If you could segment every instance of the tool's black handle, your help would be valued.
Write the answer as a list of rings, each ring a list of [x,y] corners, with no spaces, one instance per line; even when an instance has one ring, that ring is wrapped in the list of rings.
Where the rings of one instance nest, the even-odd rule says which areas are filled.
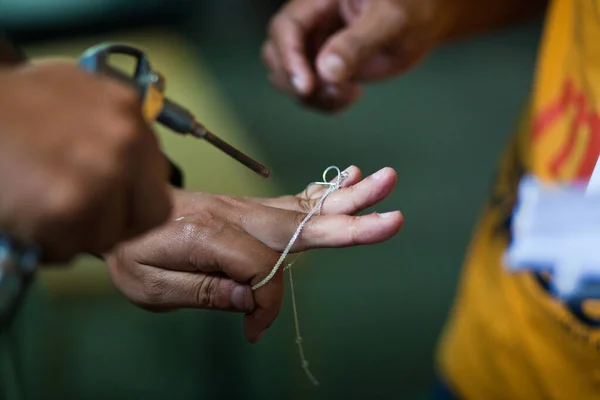
[[[162,111],[157,120],[160,123],[176,132],[183,134],[191,133],[194,127],[195,119],[193,115],[186,109],[174,102],[168,99],[165,99]]]

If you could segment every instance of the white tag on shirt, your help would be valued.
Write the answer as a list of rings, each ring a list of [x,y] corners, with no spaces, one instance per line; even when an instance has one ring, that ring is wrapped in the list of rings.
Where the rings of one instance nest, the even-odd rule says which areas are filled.
[[[520,182],[518,203],[514,211],[512,229],[512,241],[505,255],[505,263],[511,271],[531,270],[541,272],[551,272],[551,286],[557,296],[566,300],[580,298],[600,298],[600,175],[588,184],[551,185],[543,184],[533,177],[527,176]]]

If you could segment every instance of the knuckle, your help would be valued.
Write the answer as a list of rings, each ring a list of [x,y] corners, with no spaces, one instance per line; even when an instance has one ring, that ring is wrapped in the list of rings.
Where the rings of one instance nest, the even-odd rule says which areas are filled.
[[[182,224],[181,230],[182,238],[184,241],[192,243],[203,238],[203,234],[201,229],[199,225],[194,221],[187,221]]]
[[[364,209],[365,207],[364,201],[361,201],[361,196],[357,192],[356,186],[345,189],[348,191],[349,197],[351,200],[350,204],[354,212],[358,212]],[[377,197],[378,191],[374,188],[370,188],[364,197],[364,198],[369,199],[373,199]]]
[[[358,225],[359,219],[358,221],[359,216],[349,216],[348,233],[351,247],[352,246],[356,246],[360,244],[361,242],[361,236],[362,232],[359,230]]]
[[[144,275],[142,279],[142,283],[138,297],[134,301],[138,305],[156,305],[161,304],[168,289],[166,282],[163,278],[161,271],[153,271]]]
[[[203,308],[210,309],[214,309],[218,307],[219,303],[218,299],[219,299],[220,278],[216,276],[207,275],[202,279],[198,285],[196,298],[199,306]]]
[[[297,226],[301,225],[304,220],[305,219],[307,214],[299,212],[294,212],[293,217],[293,222],[295,226]]]
[[[299,210],[301,210],[307,212],[311,210],[315,207],[317,199],[311,199],[304,197],[298,197],[298,204]]]
[[[183,220],[182,233],[183,239],[191,242],[198,242],[209,239],[209,236],[213,236],[219,233],[223,228],[223,222],[220,217],[209,210],[205,210],[202,212],[194,215],[193,218],[187,218]]]
[[[231,196],[222,195],[218,195],[214,197],[217,203],[214,209],[223,210],[220,212],[226,212],[230,220],[234,219],[238,224],[243,224],[246,218],[251,215],[249,204],[242,199]],[[218,222],[219,226],[224,227],[224,220],[216,214],[213,213],[213,217],[219,220]]]
[[[208,256],[209,258],[210,246],[205,245],[214,231],[205,229],[199,224],[195,222],[185,222],[181,228],[181,240],[187,244],[188,261],[190,265],[198,265],[200,260],[206,260]],[[202,218],[202,221],[212,228],[209,217],[207,218]]]

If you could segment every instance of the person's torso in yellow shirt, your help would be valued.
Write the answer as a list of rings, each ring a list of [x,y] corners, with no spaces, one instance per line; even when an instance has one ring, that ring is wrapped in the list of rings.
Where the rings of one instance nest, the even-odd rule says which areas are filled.
[[[577,400],[600,399],[600,329],[576,316],[574,312],[551,297],[536,277],[529,273],[509,274],[502,264],[502,256],[510,239],[509,225],[518,182],[526,171],[548,180],[570,181],[589,178],[600,153],[600,35],[600,0],[555,0],[550,3],[532,96],[531,105],[502,163],[492,198],[477,229],[467,257],[454,311],[443,336],[439,351],[439,368],[442,376],[460,398],[489,400],[500,399],[558,399]],[[587,303],[583,307],[593,307],[599,304]],[[584,317],[594,313],[590,308]]]

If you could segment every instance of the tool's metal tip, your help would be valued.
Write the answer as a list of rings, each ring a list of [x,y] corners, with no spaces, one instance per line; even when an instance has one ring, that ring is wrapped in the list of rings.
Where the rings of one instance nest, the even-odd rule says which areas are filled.
[[[270,169],[244,154],[206,129],[205,127],[200,124],[196,123],[193,130],[189,133],[196,137],[207,141],[224,152],[244,165],[258,174],[266,178],[270,177]]]
[[[264,178],[268,178],[269,177],[271,172],[269,168],[266,167],[261,165],[258,171],[254,171],[256,172],[260,175],[264,177]]]

